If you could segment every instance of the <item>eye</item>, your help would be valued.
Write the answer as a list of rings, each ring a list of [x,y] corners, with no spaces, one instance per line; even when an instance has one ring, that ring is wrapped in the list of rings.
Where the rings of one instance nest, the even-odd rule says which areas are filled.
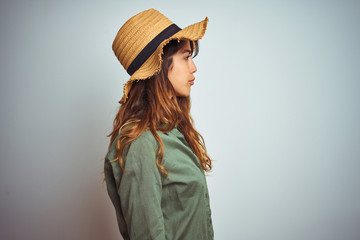
[[[190,60],[188,59],[191,58],[191,55],[189,55],[185,57],[186,60]]]

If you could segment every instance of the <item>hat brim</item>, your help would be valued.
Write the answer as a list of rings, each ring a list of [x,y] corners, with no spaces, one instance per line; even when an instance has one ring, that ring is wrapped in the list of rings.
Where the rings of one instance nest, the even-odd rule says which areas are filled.
[[[159,45],[155,51],[145,62],[130,78],[124,85],[124,92],[122,97],[119,103],[125,103],[132,85],[133,81],[138,80],[144,80],[149,78],[160,71],[162,62],[163,47],[172,40],[177,40],[186,39],[194,41],[201,39],[204,35],[206,31],[208,20],[207,16],[204,20],[191,25],[181,30],[169,38],[165,40]]]

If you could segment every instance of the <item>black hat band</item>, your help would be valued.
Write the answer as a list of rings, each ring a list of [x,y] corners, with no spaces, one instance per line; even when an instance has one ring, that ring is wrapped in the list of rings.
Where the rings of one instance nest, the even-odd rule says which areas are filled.
[[[176,24],[172,24],[166,28],[161,32],[143,48],[143,49],[136,57],[132,62],[128,68],[127,71],[129,75],[131,75],[141,67],[146,61],[155,51],[158,46],[165,40],[177,33],[177,32],[181,30]]]

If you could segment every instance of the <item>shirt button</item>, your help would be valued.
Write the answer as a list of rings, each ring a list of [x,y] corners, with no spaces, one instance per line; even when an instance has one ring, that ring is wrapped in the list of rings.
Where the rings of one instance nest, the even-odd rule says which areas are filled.
[[[208,194],[206,193],[205,192],[205,197],[208,198]]]

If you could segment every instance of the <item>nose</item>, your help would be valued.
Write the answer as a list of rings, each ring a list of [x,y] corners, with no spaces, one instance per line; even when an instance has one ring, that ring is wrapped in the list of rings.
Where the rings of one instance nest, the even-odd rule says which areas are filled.
[[[192,74],[196,72],[197,70],[196,66],[192,58],[191,57],[190,66],[190,70]]]

